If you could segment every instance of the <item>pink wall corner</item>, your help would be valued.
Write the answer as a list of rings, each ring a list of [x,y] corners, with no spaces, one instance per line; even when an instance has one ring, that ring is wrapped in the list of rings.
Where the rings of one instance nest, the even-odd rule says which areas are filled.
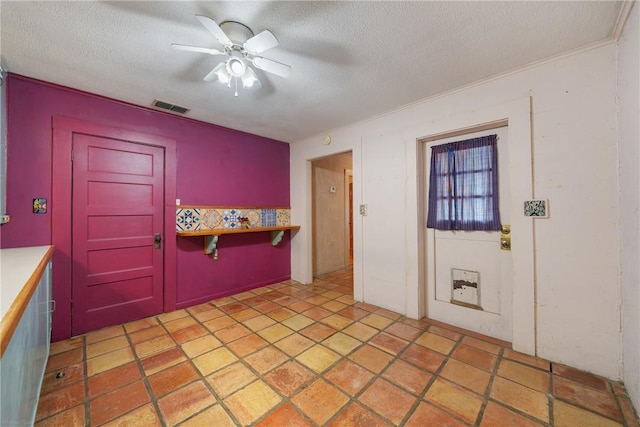
[[[56,210],[58,201],[52,187],[52,173],[71,173],[68,165],[53,163],[67,155],[65,147],[58,147],[52,143],[52,117],[62,116],[95,124],[139,133],[156,135],[176,141],[175,194],[183,204],[197,205],[258,206],[289,206],[289,146],[285,143],[140,107],[15,75],[9,75],[7,84],[8,144],[7,179],[7,209],[12,221],[2,226],[2,248],[51,244],[53,231],[71,233],[71,222],[57,220],[52,225],[52,214],[32,214],[32,198],[47,198],[50,211]],[[202,253],[202,238],[176,238],[176,283],[168,299],[175,301],[175,305],[167,304],[166,311],[240,291],[290,278],[290,258],[289,233],[278,247],[271,247],[268,232],[248,235],[223,236],[219,245],[221,258],[214,262]],[[64,307],[71,295],[70,272],[62,268],[63,274],[54,280],[54,294],[59,307]],[[70,322],[54,319],[54,341],[70,336]],[[175,230],[174,200],[166,201],[167,230]],[[60,252],[54,257],[54,272],[60,259],[71,256]]]

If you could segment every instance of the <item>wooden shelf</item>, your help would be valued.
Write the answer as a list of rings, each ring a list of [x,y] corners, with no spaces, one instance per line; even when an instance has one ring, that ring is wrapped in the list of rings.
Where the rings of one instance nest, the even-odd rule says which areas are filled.
[[[179,236],[185,237],[194,236],[207,236],[229,234],[251,233],[258,232],[277,231],[296,230],[300,229],[300,226],[294,225],[288,226],[259,227],[245,228],[237,228],[221,229],[209,230],[187,231],[180,231],[176,233]]]
[[[286,230],[299,230],[301,226],[274,226],[272,227],[235,228],[229,229],[203,230],[193,231],[183,231],[177,232],[178,236],[186,237],[199,236],[204,236],[204,253],[211,256],[215,260],[218,258],[217,245],[220,235],[229,234],[255,233],[258,232],[271,232],[271,242],[272,246],[276,246],[281,241]]]

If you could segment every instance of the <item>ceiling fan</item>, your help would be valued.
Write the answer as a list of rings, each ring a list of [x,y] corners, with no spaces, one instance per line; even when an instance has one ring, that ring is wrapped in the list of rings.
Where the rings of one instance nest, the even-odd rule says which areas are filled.
[[[242,83],[242,87],[255,90],[260,89],[262,85],[251,65],[257,68],[285,78],[289,77],[291,70],[291,66],[266,58],[257,55],[280,44],[270,30],[265,30],[256,35],[246,26],[236,21],[225,21],[219,25],[211,18],[201,15],[195,15],[199,21],[215,38],[223,46],[222,50],[211,48],[200,47],[178,44],[172,44],[173,49],[204,53],[212,55],[224,55],[228,57],[204,77],[205,82],[218,80],[230,87],[235,83],[235,96],[238,96],[238,82]]]

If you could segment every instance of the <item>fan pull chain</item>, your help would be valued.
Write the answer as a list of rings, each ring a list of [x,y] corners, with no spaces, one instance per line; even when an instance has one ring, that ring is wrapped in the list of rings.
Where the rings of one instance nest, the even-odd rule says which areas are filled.
[[[239,96],[238,95],[237,86],[238,88],[238,79],[236,76],[235,81],[235,97]]]

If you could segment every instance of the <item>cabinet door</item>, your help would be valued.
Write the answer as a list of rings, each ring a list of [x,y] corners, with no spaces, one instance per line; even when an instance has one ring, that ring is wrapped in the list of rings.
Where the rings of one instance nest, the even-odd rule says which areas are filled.
[[[49,352],[51,318],[50,299],[51,263],[49,263],[40,281],[19,322],[0,362],[0,393],[1,397],[0,408],[0,426],[14,426],[33,425],[43,378]]]

